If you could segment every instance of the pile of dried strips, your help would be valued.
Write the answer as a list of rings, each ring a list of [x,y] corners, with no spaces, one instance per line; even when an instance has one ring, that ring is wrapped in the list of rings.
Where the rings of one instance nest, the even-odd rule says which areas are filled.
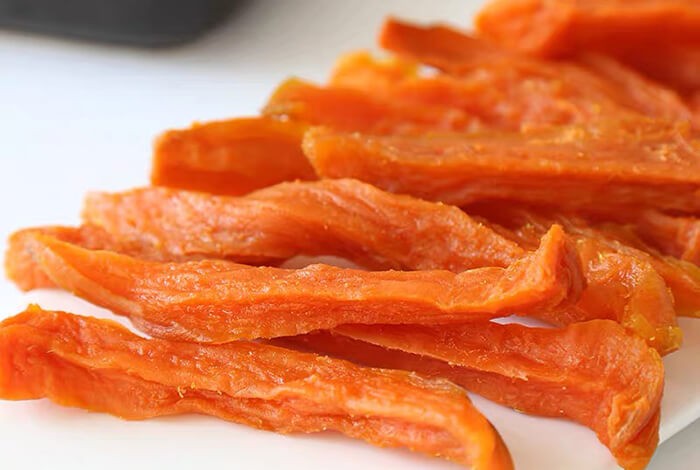
[[[275,91],[260,116],[208,123],[166,133],[156,142],[152,186],[117,194],[93,193],[86,198],[82,226],[29,228],[12,235],[6,259],[7,274],[22,289],[56,286],[124,316],[153,339],[141,338],[110,322],[32,307],[0,325],[0,397],[7,399],[49,398],[61,404],[111,413],[131,420],[192,411],[283,433],[334,430],[382,446],[400,446],[482,469],[510,469],[514,465],[496,429],[470,404],[465,389],[529,414],[572,419],[591,428],[625,469],[643,469],[656,449],[664,375],[661,357],[681,347],[677,315],[698,316],[700,303],[700,140],[700,3],[694,0],[499,1],[491,3],[478,18],[479,38],[441,26],[423,27],[388,19],[379,43],[395,55],[384,61],[363,52],[342,56],[326,86],[290,79]],[[298,255],[334,255],[354,262],[358,270],[315,263],[300,269],[279,267]],[[541,320],[547,327],[493,323],[491,319],[517,314]]]

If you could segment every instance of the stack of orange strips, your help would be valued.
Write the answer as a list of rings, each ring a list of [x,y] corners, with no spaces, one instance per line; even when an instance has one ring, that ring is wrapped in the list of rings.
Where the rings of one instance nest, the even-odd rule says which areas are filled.
[[[392,56],[378,60],[365,51],[342,56],[324,86],[294,79],[281,83],[259,116],[206,123],[164,133],[156,142],[151,186],[120,193],[90,193],[85,200],[80,227],[50,226],[20,230],[9,239],[6,273],[23,290],[58,287],[130,319],[143,338],[112,322],[32,307],[0,324],[0,397],[11,401],[47,397],[60,404],[136,419],[183,413],[202,413],[268,430],[305,433],[332,430],[382,446],[399,446],[483,470],[510,469],[515,466],[496,428],[470,403],[466,390],[528,414],[569,419],[589,427],[624,469],[644,469],[657,447],[664,376],[662,357],[682,346],[677,316],[700,316],[700,8],[697,0],[593,1],[498,0],[478,16],[476,37],[444,26],[420,26],[391,19],[385,22],[378,41]],[[317,264],[292,269],[287,261],[298,256],[340,256],[356,268]],[[513,315],[538,319],[541,328],[491,320]]]

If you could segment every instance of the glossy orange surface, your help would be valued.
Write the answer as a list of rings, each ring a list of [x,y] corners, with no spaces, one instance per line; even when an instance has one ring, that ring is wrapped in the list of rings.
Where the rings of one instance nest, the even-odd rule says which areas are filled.
[[[488,4],[477,17],[476,26],[482,36],[509,48],[544,57],[571,57],[582,51],[597,51],[611,54],[655,79],[667,83],[683,92],[700,88],[700,4],[694,0],[568,0],[552,2],[545,0],[496,0]]]
[[[584,285],[579,259],[574,247],[558,226],[554,226],[543,239],[539,249],[505,268],[492,267],[470,270],[455,274],[448,271],[391,271],[371,272],[339,268],[318,264],[301,269],[259,268],[218,260],[178,263],[149,262],[112,252],[89,250],[40,234],[35,234],[29,246],[35,262],[55,284],[89,301],[129,317],[137,327],[153,336],[182,340],[219,343],[235,340],[294,335],[349,323],[455,323],[515,314],[525,315],[564,308],[577,300]]]
[[[108,413],[127,419],[145,419],[159,416],[192,413],[204,414],[262,429],[286,433],[312,433],[331,430],[384,447],[404,447],[433,456],[439,456],[484,470],[504,470],[513,468],[507,449],[492,425],[473,407],[463,390],[444,380],[423,379],[411,373],[358,367],[348,362],[256,343],[238,342],[222,345],[202,345],[140,338],[114,322],[31,308],[0,323],[0,396],[4,399],[21,400],[47,398],[61,405]]]
[[[370,269],[444,269],[457,272],[473,268],[492,266],[505,267],[526,253],[517,244],[504,238],[455,207],[386,192],[356,180],[341,179],[313,182],[281,183],[238,198],[156,188],[144,188],[122,193],[91,193],[86,199],[83,212],[84,222],[102,227],[115,238],[153,247],[173,259],[196,256],[227,259],[247,263],[271,263],[283,261],[298,255],[331,255],[343,257]]]
[[[253,190],[284,181],[299,179],[304,180],[315,179],[315,174],[300,150],[301,139],[306,126],[298,123],[285,122],[263,117],[254,117],[195,124],[188,129],[167,131],[160,136],[155,144],[151,177],[153,185],[232,195],[244,194]]]
[[[326,178],[354,178],[371,183],[383,189],[456,205],[464,205],[481,200],[498,200],[550,205],[554,193],[558,207],[568,209],[626,208],[638,206],[681,211],[687,213],[700,213],[700,145],[692,136],[687,126],[651,120],[605,121],[575,126],[546,127],[515,132],[493,132],[412,136],[375,136],[313,128],[304,137],[304,150],[318,174]]]
[[[368,365],[416,371],[425,375],[447,378],[471,391],[523,412],[543,416],[569,418],[590,427],[610,450],[622,466],[629,469],[643,468],[655,450],[658,440],[658,415],[663,386],[663,364],[658,354],[641,340],[612,321],[597,320],[571,325],[562,329],[530,328],[512,324],[502,325],[489,322],[478,322],[461,326],[440,327],[399,325],[370,327],[351,325],[340,327],[331,333],[325,332],[285,339],[290,344]]]
[[[673,90],[647,80],[631,69],[611,58],[589,51],[570,61],[549,61],[527,56],[442,25],[422,26],[389,19],[385,22],[380,37],[380,44],[385,48],[400,55],[438,68],[479,89],[479,93],[474,93],[473,99],[486,112],[495,113],[512,126],[523,120],[522,124],[556,123],[561,124],[625,115],[634,112],[657,118],[673,120],[689,120],[693,116],[688,107]]]

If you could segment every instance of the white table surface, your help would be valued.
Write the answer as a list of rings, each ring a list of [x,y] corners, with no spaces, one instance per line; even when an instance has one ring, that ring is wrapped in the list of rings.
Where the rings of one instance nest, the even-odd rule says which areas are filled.
[[[423,21],[450,21],[465,27],[480,1],[447,1],[369,0],[342,2],[318,0],[252,1],[216,30],[191,45],[172,49],[148,50],[92,44],[5,31],[0,31],[0,239],[4,240],[11,231],[24,226],[53,223],[77,223],[82,196],[89,189],[119,190],[147,183],[152,138],[163,129],[187,126],[192,120],[207,120],[255,113],[278,82],[291,74],[323,81],[339,52],[362,48],[374,48],[374,37],[384,16],[390,14]],[[138,440],[131,434],[128,448],[114,450],[120,443],[88,436],[80,427],[60,427],[62,412],[43,405],[14,404],[11,412],[3,405],[0,412],[0,463],[1,468],[13,468],[31,454],[33,465],[20,468],[84,468],[119,451],[129,452]],[[651,465],[652,470],[686,470],[700,460],[700,422],[695,423],[660,447]],[[28,301],[8,282],[0,281],[1,317],[20,311]],[[61,447],[45,439],[47,432],[60,433],[59,442],[87,439],[89,443],[82,458],[61,459]],[[125,423],[123,433],[143,432],[142,455],[167,449],[167,442],[155,441],[146,427],[133,428]],[[270,449],[261,459],[270,464],[254,468],[275,468],[286,463],[284,454]],[[227,445],[217,436],[221,426],[211,424],[205,437],[212,446]],[[338,468],[352,468],[346,455],[338,458]],[[177,452],[171,458],[161,462],[178,469]],[[233,458],[228,463],[229,467],[245,469]],[[333,438],[325,451],[333,455]],[[32,442],[32,435],[43,436]]]

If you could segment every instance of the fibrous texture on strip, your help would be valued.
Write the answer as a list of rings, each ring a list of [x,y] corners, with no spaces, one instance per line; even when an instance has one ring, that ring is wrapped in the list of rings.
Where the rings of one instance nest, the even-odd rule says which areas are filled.
[[[632,120],[590,123],[586,125],[541,128],[514,132],[499,132],[413,136],[373,136],[340,132],[329,129],[311,129],[304,137],[304,150],[319,175],[328,178],[351,177],[371,183],[383,189],[457,205],[464,205],[481,200],[501,200],[539,204],[552,204],[552,193],[557,195],[556,203],[561,208],[594,210],[599,207],[622,208],[639,206],[695,213],[700,212],[700,144],[694,140],[687,127],[651,120]]]
[[[637,266],[626,275],[622,269],[617,269],[618,274],[629,280],[626,284],[630,288],[636,283],[645,284],[650,287],[661,284],[653,279],[660,277],[673,295],[673,307],[678,315],[695,317],[700,314],[700,267],[671,256],[666,256],[644,242],[636,233],[644,233],[643,218],[655,217],[655,213],[648,211],[639,212],[631,211],[628,215],[618,214],[625,223],[601,223],[592,219],[551,210],[530,208],[498,203],[483,203],[469,206],[470,213],[484,217],[497,225],[489,225],[506,237],[526,247],[532,247],[551,224],[561,224],[570,236],[578,239],[578,250],[584,262],[584,271],[595,273],[603,279],[613,279],[599,269],[600,263],[626,259],[630,267]],[[669,308],[659,308],[664,304],[668,304],[667,296],[657,290],[655,307],[650,301],[636,302],[637,306],[658,314],[646,317],[670,318]],[[621,296],[629,299],[645,297],[629,294]],[[589,291],[595,283],[587,275]],[[632,272],[648,273],[644,276],[633,275]],[[606,304],[610,306],[616,304],[607,299]],[[599,257],[595,254],[599,251],[605,255]],[[499,229],[499,225],[508,228],[504,231]],[[609,211],[604,217],[613,217]],[[672,217],[673,222],[683,218]],[[649,265],[658,275],[652,274]],[[634,224],[627,223],[635,220]]]
[[[382,191],[372,186],[355,180],[340,179],[314,182],[283,183],[237,198],[155,188],[144,188],[122,193],[92,193],[86,199],[83,214],[85,222],[99,226],[116,238],[162,250],[173,258],[199,256],[228,259],[248,263],[278,262],[300,255],[331,255],[343,257],[368,268],[413,270],[442,269],[457,272],[473,268],[492,266],[506,267],[526,252],[457,208]]]
[[[279,86],[264,108],[263,113],[268,116],[351,131],[369,132],[383,134],[419,133],[425,131],[457,131],[464,132],[472,130],[480,125],[479,120],[453,107],[420,105],[413,103],[393,100],[389,97],[376,93],[367,93],[353,88],[336,86],[322,87],[296,79],[291,79]]]
[[[597,51],[612,55],[642,71],[653,78],[667,82],[681,89],[696,88],[700,85],[700,73],[696,67],[700,62],[700,4],[694,0],[648,0],[638,1],[616,0],[570,0],[554,2],[545,0],[496,0],[487,5],[477,18],[476,24],[480,34],[490,40],[513,49],[544,57],[571,57],[582,51]]]
[[[513,130],[529,125],[565,124],[585,122],[607,116],[632,114],[630,110],[611,99],[602,95],[593,98],[574,83],[563,85],[560,77],[538,77],[513,68],[503,63],[483,64],[476,70],[467,74],[455,75],[444,73],[420,76],[402,60],[378,61],[365,52],[344,56],[336,66],[331,81],[331,85],[357,89],[365,93],[379,93],[397,101],[427,106],[440,106],[457,110],[478,117],[485,128]]]
[[[505,237],[457,208],[385,192],[354,180],[324,180],[319,182],[287,183],[259,191],[242,198],[220,197],[161,188],[144,188],[122,193],[94,193],[87,198],[84,210],[85,221],[105,229],[111,239],[119,239],[126,248],[96,245],[93,237],[84,244],[90,249],[108,249],[141,258],[165,261],[205,258],[231,259],[237,261],[278,263],[297,255],[335,255],[373,269],[446,269],[457,273],[469,269],[492,266],[506,267],[537,247],[539,240],[558,219],[544,219],[507,207],[495,207],[496,223],[513,222],[516,229],[526,225],[531,230],[521,233],[507,232]],[[676,326],[674,303],[663,280],[649,263],[650,255],[631,248],[602,243],[600,234],[588,229],[587,224],[574,224],[571,219],[562,218],[561,222],[580,238],[576,249],[584,261],[583,271],[587,284],[578,303],[568,309],[538,312],[539,318],[558,325],[599,318],[614,319],[646,338],[663,354],[675,350],[680,345],[680,332]],[[33,236],[43,233],[55,235],[54,231],[39,228],[22,231],[14,235],[7,259],[20,261],[8,266],[8,274],[22,287],[31,289],[34,278],[45,275],[32,256]],[[680,300],[700,298],[700,281],[689,284],[688,274],[659,259],[669,283]],[[79,235],[66,240],[83,247]],[[476,212],[487,217],[493,212],[477,207]],[[696,299],[690,311],[700,310]]]
[[[319,329],[328,329],[345,323],[457,323],[512,314],[528,315],[564,309],[578,298],[584,284],[577,252],[560,227],[554,226],[543,239],[539,249],[505,268],[481,268],[456,274],[448,271],[391,271],[371,272],[339,268],[317,264],[301,269],[259,268],[218,260],[178,263],[150,262],[111,252],[87,250],[42,234],[35,234],[28,246],[37,264],[55,284],[92,302],[129,317],[139,328],[154,336],[176,339],[218,343],[235,340],[295,335]]]
[[[683,217],[673,216],[656,211],[644,211],[635,218],[633,227],[638,236],[658,249],[663,253],[695,264],[700,266],[700,219],[693,217]]]
[[[348,362],[256,343],[238,342],[222,345],[201,345],[140,338],[115,323],[58,312],[42,311],[35,307],[0,324],[0,396],[4,399],[20,400],[46,398],[63,405],[110,413],[126,419],[145,419],[158,416],[191,413],[205,414],[266,430],[309,433],[332,430],[381,446],[402,447],[482,469],[504,470],[513,468],[507,449],[492,425],[474,408],[463,391],[447,381],[423,379],[411,373],[358,367]]]
[[[526,413],[544,416],[569,418],[590,427],[625,468],[643,468],[655,450],[658,440],[658,415],[663,386],[663,364],[658,354],[640,339],[612,321],[595,320],[590,322],[577,323],[562,329],[529,328],[514,324],[502,325],[489,322],[475,322],[467,325],[444,327],[404,325],[370,327],[354,325],[343,326],[331,332],[321,332],[280,340],[284,343],[378,367],[411,370],[429,376],[443,377],[487,398]]]
[[[389,19],[385,23],[379,40],[383,47],[402,56],[437,67],[465,83],[478,88],[482,96],[475,93],[473,98],[478,108],[510,126],[551,123],[565,124],[615,116],[623,117],[632,113],[640,113],[654,118],[674,120],[689,120],[693,116],[688,107],[674,91],[645,79],[632,70],[610,58],[590,53],[576,62],[552,62],[524,56],[444,26],[420,26]]]
[[[300,179],[305,180],[316,179],[315,174],[301,151],[300,143],[306,126],[295,122],[285,122],[263,117],[235,119],[197,124],[188,129],[167,131],[160,136],[155,144],[151,180],[154,185],[172,187],[223,194],[237,195],[284,181]]]

